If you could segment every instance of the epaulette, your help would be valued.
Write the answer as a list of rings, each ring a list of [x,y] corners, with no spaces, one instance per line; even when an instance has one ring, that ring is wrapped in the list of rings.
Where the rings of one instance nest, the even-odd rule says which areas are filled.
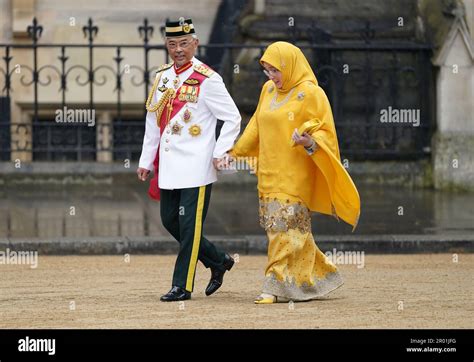
[[[202,64],[198,64],[194,65],[193,70],[209,78],[211,76],[216,72],[206,65],[201,63]]]
[[[163,71],[172,67],[174,63],[169,63],[162,65],[157,69],[156,73],[159,73]]]

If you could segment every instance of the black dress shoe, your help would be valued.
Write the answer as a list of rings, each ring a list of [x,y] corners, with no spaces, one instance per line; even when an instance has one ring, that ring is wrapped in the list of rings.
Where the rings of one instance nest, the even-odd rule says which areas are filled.
[[[182,288],[175,286],[173,286],[171,290],[166,294],[159,299],[163,302],[167,302],[180,301],[187,300],[191,299],[191,293],[188,291]]]
[[[223,282],[223,277],[226,271],[230,271],[234,264],[234,260],[233,259],[230,255],[226,254],[224,260],[223,266],[226,270],[220,270],[211,268],[211,278],[209,283],[205,291],[205,295],[209,296],[219,289],[221,286]]]

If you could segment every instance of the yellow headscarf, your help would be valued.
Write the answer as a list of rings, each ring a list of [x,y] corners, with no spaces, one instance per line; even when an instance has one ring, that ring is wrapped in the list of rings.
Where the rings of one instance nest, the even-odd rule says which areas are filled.
[[[282,87],[278,89],[278,93],[286,93],[296,86],[304,82],[310,82],[317,86],[318,84],[317,80],[305,56],[299,48],[287,42],[280,41],[272,44],[268,47],[260,60],[261,65],[265,62],[270,64],[282,73]]]

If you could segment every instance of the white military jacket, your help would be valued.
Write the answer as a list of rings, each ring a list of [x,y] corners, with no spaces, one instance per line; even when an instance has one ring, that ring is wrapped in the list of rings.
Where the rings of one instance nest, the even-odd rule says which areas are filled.
[[[236,139],[240,132],[241,116],[233,100],[227,90],[221,76],[215,72],[211,72],[210,76],[201,83],[197,103],[187,102],[177,114],[171,118],[161,136],[156,112],[147,112],[145,132],[141,156],[139,162],[139,167],[151,170],[159,144],[159,178],[158,182],[160,189],[177,189],[203,186],[217,181],[217,173],[213,165],[213,158],[221,158],[232,148]],[[152,101],[155,105],[159,100],[164,89],[174,87],[173,82],[177,75],[173,66],[162,71],[159,87],[162,91],[156,90]],[[179,75],[178,88],[190,77],[196,66],[203,63],[194,57],[191,61],[194,65]],[[219,137],[216,142],[216,132],[217,119],[224,122]]]

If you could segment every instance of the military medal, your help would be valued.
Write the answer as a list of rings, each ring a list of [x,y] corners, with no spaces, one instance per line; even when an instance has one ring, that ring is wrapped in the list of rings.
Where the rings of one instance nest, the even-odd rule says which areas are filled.
[[[189,134],[194,137],[196,137],[200,135],[201,133],[201,129],[199,125],[195,124],[189,128]]]
[[[173,81],[174,88],[177,89],[179,85],[179,77],[177,76]]]
[[[182,85],[180,89],[178,97],[179,100],[183,102],[188,102],[197,103],[200,88],[198,87],[187,85]]]
[[[182,126],[177,122],[176,122],[171,126],[171,130],[172,134],[179,135],[181,135],[181,131],[183,127],[184,126]]]
[[[184,113],[182,115],[182,120],[186,123],[187,123],[191,120],[192,116],[192,113],[188,110],[190,109],[186,109]]]

